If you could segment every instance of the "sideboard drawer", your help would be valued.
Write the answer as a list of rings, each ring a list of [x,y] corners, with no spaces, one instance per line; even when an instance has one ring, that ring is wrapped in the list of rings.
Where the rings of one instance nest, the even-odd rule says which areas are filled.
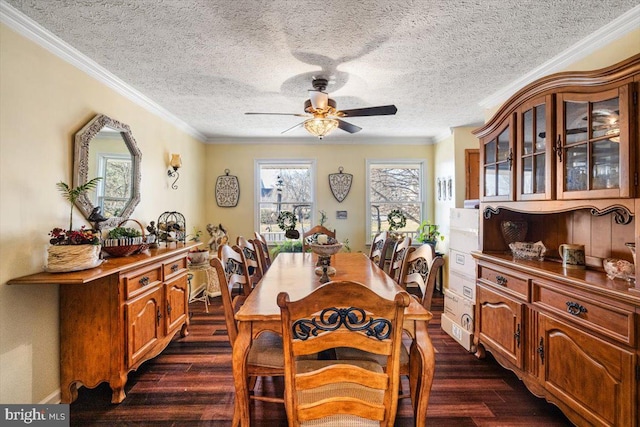
[[[129,299],[151,287],[162,282],[162,270],[161,265],[158,264],[152,268],[148,268],[131,271],[124,276],[125,289],[126,299]]]
[[[499,271],[481,264],[478,267],[478,277],[483,281],[501,289],[505,292],[521,298],[528,301],[529,297],[529,279],[519,277],[508,271]]]
[[[179,257],[181,258],[176,258],[163,263],[164,279],[165,281],[187,270],[187,257]]]
[[[573,292],[560,288],[552,283],[548,283],[534,280],[533,285],[532,301],[534,305],[545,309],[572,321],[575,325],[579,325],[626,344],[634,346],[636,342],[634,328],[634,313],[632,308],[628,311],[584,296],[580,296]]]

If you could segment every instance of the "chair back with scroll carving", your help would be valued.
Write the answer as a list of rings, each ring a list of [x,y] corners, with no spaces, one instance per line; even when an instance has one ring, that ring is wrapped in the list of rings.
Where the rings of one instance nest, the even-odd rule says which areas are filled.
[[[427,310],[431,310],[431,303],[438,271],[444,263],[443,256],[436,256],[433,246],[428,244],[424,244],[416,248],[410,248],[405,257],[400,276],[400,284],[405,290],[408,284],[415,284],[419,287],[422,294],[421,303]]]
[[[267,271],[271,265],[272,262],[269,250],[268,244],[265,237],[260,232],[255,232],[255,239],[253,239],[254,245],[258,251],[262,264],[263,274]]]
[[[226,279],[229,285],[229,289],[232,290],[235,286],[239,289],[241,293],[247,296],[251,293],[252,287],[251,281],[245,257],[241,249],[235,245],[233,247],[226,244],[218,247],[218,257],[221,262],[225,272]]]
[[[393,300],[384,299],[360,283],[349,281],[327,282],[299,301],[290,301],[287,293],[280,293],[277,299],[281,312],[285,366],[285,406],[290,426],[305,425],[304,421],[313,422],[313,425],[370,425],[393,426],[396,414],[399,383],[399,360],[404,312],[410,301],[409,295],[404,291],[398,292]],[[301,360],[297,358],[335,347],[351,348],[377,355],[386,360],[386,370],[379,364],[371,360]]]
[[[400,282],[400,271],[402,267],[403,262],[407,252],[411,245],[411,237],[405,237],[395,242],[391,258],[388,272],[389,276],[393,279],[398,283]]]
[[[252,287],[254,287],[262,278],[263,274],[263,270],[261,261],[261,257],[257,249],[252,240],[249,240],[242,236],[237,237],[236,245],[242,250],[247,266],[248,272],[250,276]]]
[[[316,225],[307,231],[303,233],[302,243],[303,247],[303,252],[307,252],[310,248],[309,247],[309,243],[313,243],[312,242],[314,235],[319,234],[324,234],[332,238],[336,238],[336,234],[335,230],[332,231],[321,225]]]
[[[388,231],[382,231],[375,235],[373,240],[371,244],[369,259],[384,270],[385,266],[387,250],[392,241],[388,238]]]

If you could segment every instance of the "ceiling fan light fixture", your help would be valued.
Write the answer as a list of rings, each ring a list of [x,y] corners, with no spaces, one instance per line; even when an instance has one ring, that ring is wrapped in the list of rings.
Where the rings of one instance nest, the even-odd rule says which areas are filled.
[[[307,120],[303,123],[304,127],[308,132],[317,137],[321,139],[332,131],[338,127],[338,120],[334,119],[326,118],[313,118]]]

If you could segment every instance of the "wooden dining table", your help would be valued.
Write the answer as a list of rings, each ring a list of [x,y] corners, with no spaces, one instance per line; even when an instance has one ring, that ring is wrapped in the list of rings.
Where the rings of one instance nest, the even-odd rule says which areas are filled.
[[[260,282],[253,290],[235,316],[238,324],[238,335],[233,347],[233,368],[234,384],[236,389],[233,425],[250,426],[250,405],[246,366],[247,357],[252,340],[264,331],[272,331],[281,334],[280,309],[277,304],[277,295],[281,292],[287,292],[291,300],[298,300],[310,294],[313,290],[322,285],[315,271],[317,256],[312,253],[280,253],[276,258]],[[405,311],[404,329],[413,337],[410,349],[410,389],[416,426],[424,426],[435,366],[435,355],[432,343],[427,331],[428,322],[432,317],[431,312],[425,309],[416,298],[411,298],[411,302]],[[368,287],[384,298],[391,299],[403,289],[363,253],[338,253],[331,257],[331,265],[337,270],[330,280],[349,280],[358,282]]]

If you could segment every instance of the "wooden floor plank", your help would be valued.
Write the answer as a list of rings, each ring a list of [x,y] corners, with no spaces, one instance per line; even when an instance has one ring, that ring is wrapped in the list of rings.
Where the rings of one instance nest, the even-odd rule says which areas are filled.
[[[127,398],[117,406],[110,403],[111,391],[105,383],[93,389],[80,388],[78,400],[71,405],[71,426],[150,426],[157,427],[203,426],[230,427],[233,413],[234,390],[231,369],[231,348],[228,341],[220,297],[212,299],[207,314],[201,301],[190,304],[191,316],[190,335],[185,338],[176,337],[162,354],[144,364],[135,372],[131,372],[126,387]],[[429,325],[429,332],[436,350],[436,371],[427,416],[427,424],[442,427],[518,427],[558,427],[571,425],[557,407],[533,396],[511,372],[500,367],[490,355],[485,360],[479,360],[460,346],[440,328],[440,317],[443,307],[443,297],[436,294],[433,301],[434,318]],[[283,405],[254,401],[251,409],[253,424],[258,427],[287,426]],[[414,425],[410,399],[401,399],[395,427],[410,427]],[[282,392],[282,379],[258,381],[256,394]]]

